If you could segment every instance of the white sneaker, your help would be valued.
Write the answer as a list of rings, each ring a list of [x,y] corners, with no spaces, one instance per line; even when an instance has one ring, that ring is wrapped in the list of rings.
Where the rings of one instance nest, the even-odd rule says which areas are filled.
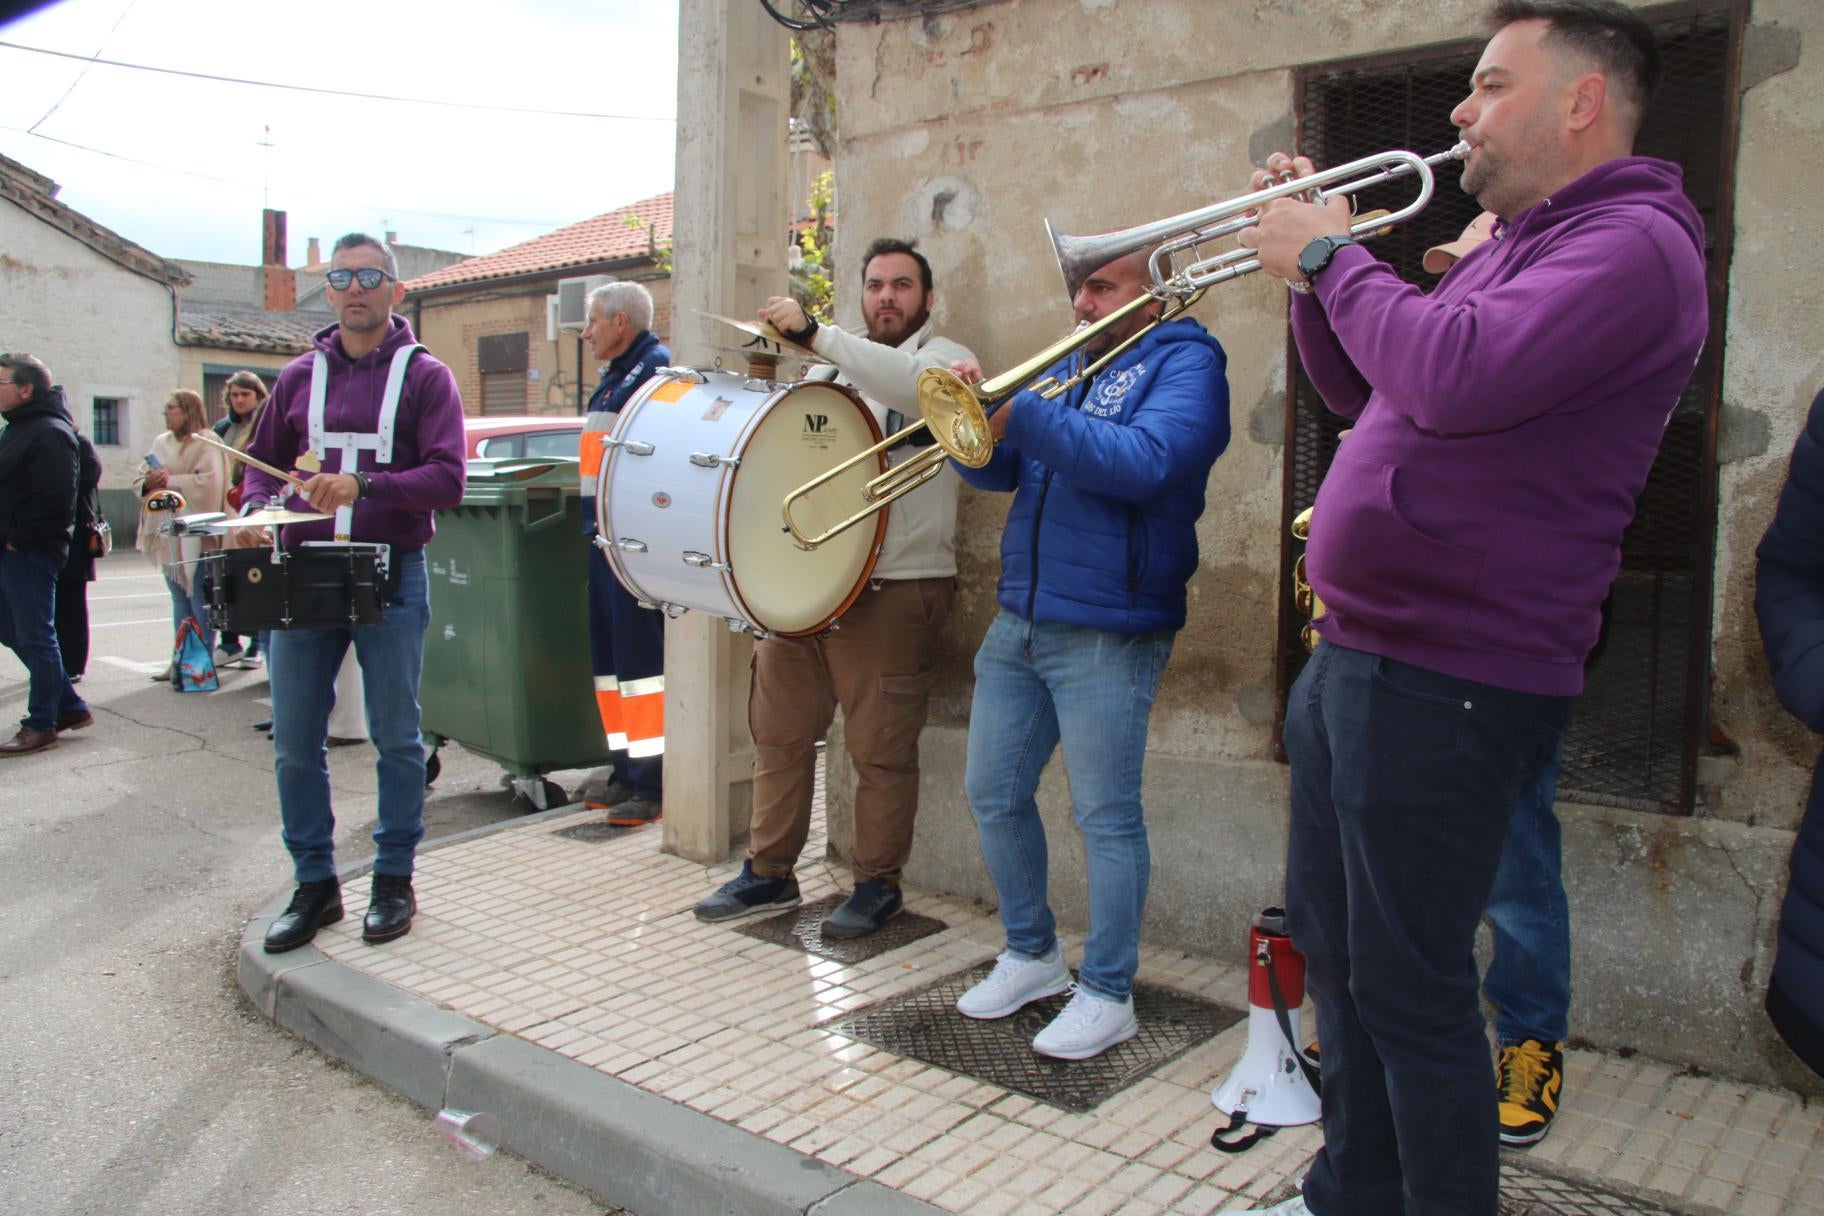
[[[1136,1036],[1138,1028],[1131,997],[1124,1002],[1115,1002],[1093,995],[1079,987],[1075,990],[1069,1003],[1033,1040],[1033,1049],[1040,1054],[1062,1059],[1075,1060],[1087,1059]]]
[[[1251,1209],[1229,1213],[1228,1216],[1317,1216],[1314,1212],[1308,1207],[1301,1196],[1295,1196],[1268,1209]]]
[[[1012,1014],[1031,1002],[1063,992],[1070,986],[1073,977],[1064,961],[1060,943],[1054,942],[1048,955],[1036,960],[1022,958],[1009,951],[1001,953],[989,975],[972,987],[957,1000],[956,1008],[962,1015],[978,1019],[998,1019]]]

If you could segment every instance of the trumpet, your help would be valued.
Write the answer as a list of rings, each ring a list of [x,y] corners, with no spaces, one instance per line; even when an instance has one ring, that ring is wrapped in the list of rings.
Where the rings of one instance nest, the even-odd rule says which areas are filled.
[[[1091,236],[1060,235],[1046,222],[1067,293],[1073,299],[1092,272],[1120,258],[1153,247],[1147,263],[1151,288],[1092,325],[1085,325],[1016,366],[974,388],[946,368],[921,371],[916,384],[921,420],[793,491],[781,504],[786,527],[799,547],[812,550],[939,475],[947,458],[976,469],[991,460],[994,444],[987,417],[1020,391],[1033,390],[1048,401],[1091,378],[1148,333],[1194,307],[1208,288],[1258,271],[1262,264],[1253,250],[1244,247],[1205,257],[1202,246],[1254,225],[1258,209],[1281,198],[1296,197],[1318,203],[1407,176],[1416,180],[1414,199],[1398,210],[1373,212],[1356,217],[1349,234],[1364,239],[1414,217],[1428,205],[1434,193],[1434,167],[1468,157],[1470,144],[1463,142],[1429,158],[1407,151],[1385,152],[1274,185],[1223,202],[1117,232]],[[807,535],[792,517],[795,504],[842,474],[928,428],[936,444],[869,480],[862,489],[863,505],[847,518],[817,535]],[[1137,311],[1159,303],[1159,315],[1092,361],[1080,353]],[[1079,366],[1063,379],[1042,375],[1046,369],[1076,353]]]

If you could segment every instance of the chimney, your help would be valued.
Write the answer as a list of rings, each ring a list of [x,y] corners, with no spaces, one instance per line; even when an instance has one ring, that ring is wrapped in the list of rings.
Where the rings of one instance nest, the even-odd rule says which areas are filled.
[[[385,234],[385,243],[390,247],[398,244],[398,237],[396,231],[389,230]]]
[[[307,266],[316,266],[320,259],[319,237],[311,236],[308,240],[308,249]]]
[[[263,301],[266,310],[288,312],[296,309],[296,274],[286,265],[287,255],[286,213],[268,208],[263,213],[262,262]]]

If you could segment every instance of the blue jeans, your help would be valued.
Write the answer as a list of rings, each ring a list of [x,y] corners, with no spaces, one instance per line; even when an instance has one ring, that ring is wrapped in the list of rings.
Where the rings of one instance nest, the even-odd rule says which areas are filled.
[[[1150,711],[1176,636],[1172,630],[1122,635],[1055,623],[1031,623],[1003,610],[993,621],[976,655],[965,783],[987,866],[996,889],[1009,951],[1019,957],[1038,958],[1056,942],[1056,923],[1047,898],[1049,852],[1035,797],[1042,772],[1061,740],[1077,824],[1085,840],[1090,918],[1078,983],[1095,995],[1121,1002],[1131,995],[1150,869],[1150,854],[1140,794]]]
[[[1521,788],[1485,915],[1493,928],[1495,951],[1483,981],[1483,989],[1496,1010],[1495,1024],[1499,1043],[1509,1046],[1530,1038],[1549,1045],[1567,1038],[1571,993],[1571,953],[1568,903],[1562,879],[1561,828],[1554,810],[1556,786],[1563,764],[1562,744]]]
[[[363,674],[370,738],[377,751],[378,823],[374,872],[408,877],[413,871],[414,851],[423,834],[425,770],[418,695],[430,601],[422,551],[401,557],[399,590],[387,601],[381,623],[352,627],[275,630],[270,633],[268,660],[273,699],[273,741],[284,842],[292,857],[297,882],[321,881],[334,876],[333,817],[326,745],[335,676],[352,641]]]
[[[26,717],[20,722],[23,728],[41,731],[54,731],[60,717],[86,711],[88,707],[75,690],[63,668],[54,625],[56,583],[63,564],[54,553],[38,549],[0,548],[0,643],[13,651],[30,676]]]
[[[209,627],[206,598],[203,593],[202,580],[199,568],[193,565],[190,569],[192,589],[187,592],[181,584],[167,575],[166,582],[172,600],[173,612],[174,644],[177,632],[181,630],[185,619],[193,617],[197,621],[205,647],[212,655],[215,647],[215,632]]]
[[[1562,734],[1573,700],[1502,689],[1323,642],[1290,691],[1283,737],[1292,773],[1286,909],[1293,941],[1306,956],[1323,1055],[1322,1117],[1325,1141],[1305,1179],[1303,1196],[1316,1216],[1495,1216],[1497,1209],[1497,1104],[1479,1000],[1473,947],[1523,782],[1543,765]]]

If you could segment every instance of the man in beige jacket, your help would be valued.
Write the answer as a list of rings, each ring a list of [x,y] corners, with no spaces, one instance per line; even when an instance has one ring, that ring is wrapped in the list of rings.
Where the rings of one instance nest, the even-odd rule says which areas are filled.
[[[940,475],[892,505],[881,555],[868,584],[837,626],[822,636],[757,640],[749,712],[756,754],[749,855],[740,874],[694,907],[698,919],[719,922],[800,903],[794,868],[809,832],[817,743],[827,733],[837,704],[843,708],[846,746],[856,770],[854,891],[823,923],[824,936],[847,939],[875,932],[903,908],[899,876],[911,849],[918,796],[918,741],[926,718],[937,639],[951,607],[956,581],[954,539],[958,477],[947,465]],[[870,245],[862,261],[864,337],[810,321],[792,299],[772,298],[759,316],[833,365],[818,372],[858,389],[887,435],[919,417],[914,384],[920,371],[972,358],[967,348],[932,333],[932,279],[929,264],[908,242],[883,238]],[[889,452],[895,464],[917,453],[923,434]]]

